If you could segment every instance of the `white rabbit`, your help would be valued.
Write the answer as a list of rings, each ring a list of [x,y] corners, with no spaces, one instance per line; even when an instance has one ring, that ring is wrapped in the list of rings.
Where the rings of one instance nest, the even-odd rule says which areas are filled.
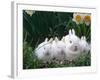
[[[59,60],[64,60],[65,58],[65,52],[64,51],[66,47],[65,43],[63,42],[63,38],[62,40],[58,40],[58,38],[56,38],[56,49],[57,47],[56,51],[57,53],[56,54],[56,58]]]
[[[90,46],[86,40],[86,37],[84,36],[82,36],[80,42],[81,47],[82,49],[82,53],[88,53],[90,49]]]
[[[86,37],[84,36],[81,37],[81,40],[77,35],[76,37],[75,30],[73,29],[71,30],[70,28],[69,33],[69,34],[65,36],[60,40],[56,37],[55,37],[54,41],[52,37],[48,42],[48,38],[44,39],[46,40],[40,44],[39,45],[35,50],[35,53],[38,59],[43,61],[44,62],[52,62],[53,60],[64,61],[62,60],[67,60],[71,61],[79,57],[82,53],[86,52],[87,53],[90,49],[90,47],[86,40]]]
[[[64,37],[66,46],[65,52],[66,54],[66,58],[67,60],[71,60],[76,59],[79,55],[80,57],[81,51],[81,47],[79,43],[80,42],[80,38],[79,37],[75,35],[75,33],[74,29],[70,30],[69,29],[69,34]]]
[[[50,62],[61,63],[62,63],[61,60],[62,62],[65,58],[65,54],[63,50],[65,46],[64,42],[62,40],[60,41],[56,36],[55,38],[51,44],[51,46],[50,50],[49,50],[52,56],[52,61]]]
[[[69,34],[65,36],[65,41],[66,45],[68,43],[73,43],[74,42],[75,43],[80,41],[80,38],[79,37],[75,35],[75,30],[73,29],[71,30],[70,28],[69,33]]]
[[[38,59],[43,61],[46,62],[50,61],[51,57],[51,54],[49,52],[51,44],[50,42],[54,41],[53,40],[52,38],[48,41],[47,37],[44,42],[43,42],[35,49],[35,53]]]
[[[52,41],[50,49],[50,52],[53,56],[53,58],[56,58],[58,52],[57,45],[58,38],[56,38]]]
[[[59,41],[57,43],[57,47],[59,51],[60,49],[60,52],[59,52],[57,57],[60,62],[58,63],[62,64],[65,63],[66,57],[66,49],[65,38],[64,37]]]
[[[48,40],[48,38],[46,38],[44,42],[40,43],[38,46],[35,50],[35,52],[36,56],[40,59],[44,56],[45,48],[44,50],[44,45],[46,45]]]

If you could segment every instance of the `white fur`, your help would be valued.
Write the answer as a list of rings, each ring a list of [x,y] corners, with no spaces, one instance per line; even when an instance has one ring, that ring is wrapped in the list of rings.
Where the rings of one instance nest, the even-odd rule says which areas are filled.
[[[81,40],[77,35],[76,37],[75,30],[73,29],[71,30],[70,28],[69,33],[69,34],[65,36],[60,40],[56,37],[55,37],[54,41],[52,37],[48,42],[48,40],[46,37],[45,41],[40,44],[39,45],[35,50],[35,53],[38,58],[39,59],[45,61],[52,61],[55,57],[55,59],[63,61],[61,60],[73,60],[80,56],[84,51],[87,52],[90,50],[90,47],[86,40],[87,39],[83,36],[82,35]]]
[[[82,49],[82,53],[88,53],[90,49],[90,46],[86,40],[86,37],[84,36],[82,36],[80,41],[80,45]]]
[[[65,55],[64,51],[63,53],[65,45],[63,41],[61,39],[61,41],[57,39],[59,38],[55,37],[55,39],[52,44],[51,47],[50,51],[53,56],[53,58],[57,59],[58,60],[63,60],[65,56]]]
[[[79,43],[80,42],[80,38],[79,37],[75,35],[75,33],[74,29],[70,30],[69,29],[69,34],[65,36],[65,41],[66,47],[65,51],[66,55],[66,59],[68,60],[72,60],[78,57],[81,53],[81,47]]]
[[[50,42],[54,39],[51,38],[48,42],[46,38],[44,42],[43,42],[35,49],[35,53],[39,60],[44,60],[42,61],[46,62],[51,60],[51,55],[49,51],[50,49],[51,43]]]

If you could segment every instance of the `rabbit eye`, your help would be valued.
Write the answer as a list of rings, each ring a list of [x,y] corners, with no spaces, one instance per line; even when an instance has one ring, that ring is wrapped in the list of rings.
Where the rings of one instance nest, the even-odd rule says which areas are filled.
[[[44,49],[45,51],[45,46]]]
[[[72,43],[71,39],[70,42],[71,43]]]

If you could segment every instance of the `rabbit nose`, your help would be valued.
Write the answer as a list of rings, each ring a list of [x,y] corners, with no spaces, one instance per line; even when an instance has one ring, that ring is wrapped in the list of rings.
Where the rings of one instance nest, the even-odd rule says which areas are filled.
[[[50,56],[50,53],[48,52],[44,55],[46,56]]]
[[[78,49],[78,47],[76,46],[74,46],[74,51],[77,51]]]

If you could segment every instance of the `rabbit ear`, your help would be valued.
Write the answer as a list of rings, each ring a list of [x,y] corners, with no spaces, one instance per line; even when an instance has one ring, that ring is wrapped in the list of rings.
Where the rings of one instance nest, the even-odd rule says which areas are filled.
[[[61,40],[61,41],[65,42],[65,38],[64,36]]]
[[[82,35],[81,40],[85,40],[84,39]]]
[[[49,43],[52,43],[53,42],[53,38],[50,38]]]
[[[45,38],[45,42],[49,41],[48,40],[48,38]]]
[[[71,28],[69,31],[69,35],[72,35]]]
[[[76,30],[72,29],[72,34],[75,35],[75,31]]]
[[[86,39],[85,35],[84,37],[83,37],[85,41]]]
[[[55,41],[58,42],[60,40],[56,37],[55,36]]]

